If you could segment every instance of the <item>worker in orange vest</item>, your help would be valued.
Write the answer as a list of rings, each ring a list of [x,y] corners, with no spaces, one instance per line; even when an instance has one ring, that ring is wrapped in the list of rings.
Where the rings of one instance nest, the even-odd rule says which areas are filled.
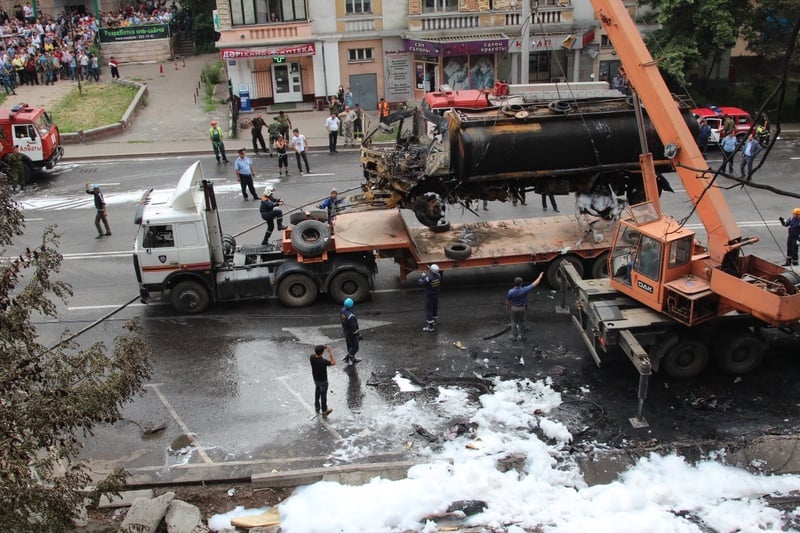
[[[383,121],[383,119],[389,115],[389,106],[388,102],[386,102],[384,98],[380,98],[380,100],[378,103],[379,120]]]

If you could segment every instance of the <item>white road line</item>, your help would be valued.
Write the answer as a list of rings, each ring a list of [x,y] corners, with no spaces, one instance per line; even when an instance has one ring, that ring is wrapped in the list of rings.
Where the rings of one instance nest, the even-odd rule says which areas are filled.
[[[112,304],[110,305],[79,306],[69,307],[66,310],[73,311],[95,310],[119,308],[122,304],[116,305]],[[128,307],[143,307],[148,306],[148,304],[138,303],[128,304],[127,308]],[[151,304],[154,305],[166,305],[164,304]]]
[[[291,387],[286,381],[289,376],[282,376],[277,378],[280,383],[285,387],[312,416],[316,414],[313,407],[305,401],[299,393],[293,389]],[[342,440],[342,436],[329,424],[325,418],[320,415],[317,415],[321,422],[329,432],[333,436],[338,440]]]
[[[143,386],[150,388],[154,391],[170,414],[193,445],[195,445],[203,461],[209,464],[214,464],[214,463],[202,448],[197,440],[162,393],[159,388],[158,384],[147,384]]]

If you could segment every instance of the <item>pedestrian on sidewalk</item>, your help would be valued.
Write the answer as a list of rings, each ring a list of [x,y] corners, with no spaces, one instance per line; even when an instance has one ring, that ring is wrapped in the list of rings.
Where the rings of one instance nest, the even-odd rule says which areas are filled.
[[[95,224],[98,234],[95,238],[99,239],[105,236],[112,236],[107,216],[107,210],[103,195],[98,185],[94,184],[86,183],[85,188],[86,193],[92,195],[96,211]],[[102,231],[101,224],[105,227],[105,233]]]
[[[339,114],[344,142],[345,147],[354,145],[354,135],[353,126],[355,119],[355,113],[350,106],[345,105],[344,111]]]
[[[315,386],[314,404],[316,413],[327,417],[333,410],[327,406],[327,396],[328,384],[327,368],[330,366],[335,366],[336,362],[331,346],[316,345],[314,349],[314,353],[310,356],[310,361],[312,372],[312,376]],[[329,359],[323,358],[323,353],[326,349],[329,355]]]
[[[120,79],[119,68],[119,62],[113,55],[109,61],[109,66],[112,78],[113,79]]]
[[[724,156],[723,160],[722,171],[724,172],[727,166],[729,175],[734,173],[734,161],[735,153],[738,147],[737,138],[736,140],[735,130],[731,129],[723,139],[721,142],[721,146]]]
[[[783,226],[788,228],[787,243],[787,255],[786,260],[783,266],[798,266],[798,239],[800,239],[800,208],[795,208],[792,212],[792,216],[787,222],[783,217],[779,217],[779,221]]]
[[[227,164],[229,162],[225,153],[225,148],[223,140],[223,133],[216,120],[211,120],[211,127],[209,130],[209,137],[211,141],[213,150],[218,164],[219,164],[221,159]]]
[[[382,121],[390,114],[390,108],[388,102],[386,102],[384,98],[380,98],[378,105],[379,120]]]
[[[292,146],[294,147],[297,164],[300,175],[304,174],[303,173],[301,165],[301,157],[306,167],[306,173],[310,173],[310,170],[306,152],[308,147],[305,136],[300,133],[298,128],[293,129],[293,135],[291,139]]]
[[[349,86],[344,94],[344,104],[346,107],[350,107],[351,109],[354,107],[353,94],[350,88]]]
[[[281,133],[285,139],[290,139],[290,132],[292,128],[292,124],[290,118],[281,109],[277,118],[281,125]]]
[[[344,359],[346,363],[357,363],[362,360],[355,356],[359,350],[359,342],[362,338],[359,327],[358,320],[352,309],[354,302],[351,298],[346,298],[340,311],[340,320],[342,325],[343,333],[345,337],[347,350],[347,355]]]
[[[237,181],[240,185],[245,202],[248,200],[248,190],[250,191],[253,200],[257,200],[257,195],[255,191],[253,179],[255,174],[252,164],[252,160],[248,157],[246,157],[246,150],[243,148],[239,150],[239,156],[235,161],[234,168]]]
[[[325,124],[329,139],[329,155],[332,155],[336,152],[339,129],[341,123],[337,113],[332,110],[330,116],[326,119]]]
[[[279,176],[283,174],[284,168],[287,178],[289,175],[288,166],[288,162],[287,145],[286,141],[281,135],[274,141],[274,148],[278,155]]]
[[[547,198],[549,198],[551,206],[554,212],[559,212],[555,198],[555,195],[552,193],[541,193],[541,199],[542,207],[543,211],[547,211]]]
[[[354,131],[354,135],[355,139],[360,141],[363,140],[363,127],[364,111],[359,104],[355,104],[354,111],[356,117],[353,123]]]
[[[419,285],[425,287],[425,307],[426,325],[422,330],[426,332],[435,332],[438,325],[438,307],[442,278],[438,264],[431,264],[427,272],[422,275],[419,281]]]
[[[272,154],[270,150],[266,145],[265,140],[262,133],[262,129],[266,124],[262,117],[261,113],[257,113],[257,116],[251,120],[251,127],[252,143],[255,154],[258,155],[258,147],[257,142],[259,142],[263,152],[268,153],[272,158]]]
[[[279,232],[287,229],[283,224],[283,211],[278,208],[284,204],[283,200],[274,196],[274,188],[271,186],[267,186],[264,191],[259,208],[261,218],[267,223],[267,228],[261,244],[267,245],[274,229],[274,223],[277,218]]]
[[[508,291],[505,303],[507,312],[509,310],[511,317],[511,334],[510,338],[512,341],[517,339],[526,340],[527,330],[527,319],[528,293],[541,282],[544,273],[542,272],[531,284],[523,287],[523,279],[517,276],[514,281],[514,287]]]

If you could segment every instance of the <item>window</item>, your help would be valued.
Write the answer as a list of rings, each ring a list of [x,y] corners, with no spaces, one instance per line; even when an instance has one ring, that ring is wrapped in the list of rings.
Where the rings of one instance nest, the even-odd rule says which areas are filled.
[[[357,49],[349,49],[349,59],[351,62],[360,61],[372,61],[374,58],[373,52],[374,48],[361,48]]]
[[[423,9],[424,12],[433,12],[454,11],[458,11],[458,0],[424,0]]]
[[[276,21],[282,22],[307,21],[307,16],[305,0],[252,0],[230,0],[231,21],[233,26],[268,23],[274,13]]]
[[[173,230],[171,225],[160,225],[156,226],[149,226],[145,232],[142,245],[145,248],[166,248],[175,246],[173,234]]]
[[[650,279],[658,282],[660,275],[660,269],[661,247],[658,241],[647,236],[642,236],[640,245],[636,261],[635,270]]]
[[[345,8],[346,14],[358,14],[371,13],[371,0],[345,0]]]
[[[675,241],[670,244],[670,254],[669,267],[672,268],[686,264],[690,259],[693,247],[693,237],[685,237],[685,238]]]

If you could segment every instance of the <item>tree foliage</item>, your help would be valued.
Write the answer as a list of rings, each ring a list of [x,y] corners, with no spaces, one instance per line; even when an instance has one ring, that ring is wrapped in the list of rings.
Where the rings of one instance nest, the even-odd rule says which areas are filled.
[[[748,43],[748,48],[769,63],[780,68],[787,52],[791,38],[793,27],[800,18],[800,3],[796,0],[760,0],[753,8],[752,15],[744,25],[743,34]],[[800,45],[795,45],[792,64],[796,70],[800,64]]]
[[[643,0],[642,3],[653,8],[645,18],[650,21],[660,24],[661,28],[648,36],[648,44],[653,56],[660,60],[660,66],[665,73],[681,83],[685,82],[686,73],[694,69],[701,68],[704,73],[701,82],[705,83],[717,65],[722,54],[730,49],[734,44],[744,23],[752,14],[749,3],[741,0]]]
[[[24,217],[11,196],[5,175],[0,175],[0,250],[5,259],[0,264],[0,426],[0,531],[63,531],[71,529],[71,519],[81,506],[90,477],[86,464],[77,460],[81,436],[89,435],[96,424],[118,419],[122,406],[139,392],[144,381],[150,377],[149,347],[139,334],[136,322],[126,325],[127,332],[117,337],[110,353],[101,342],[80,350],[72,341],[51,349],[40,344],[33,318],[57,316],[56,300],[64,301],[73,292],[68,284],[51,277],[60,270],[62,258],[57,249],[58,237],[53,226],[46,229],[38,246],[21,251],[16,257],[8,257],[8,248],[24,231]],[[123,472],[114,472],[101,486],[106,490],[118,490],[125,478]]]

